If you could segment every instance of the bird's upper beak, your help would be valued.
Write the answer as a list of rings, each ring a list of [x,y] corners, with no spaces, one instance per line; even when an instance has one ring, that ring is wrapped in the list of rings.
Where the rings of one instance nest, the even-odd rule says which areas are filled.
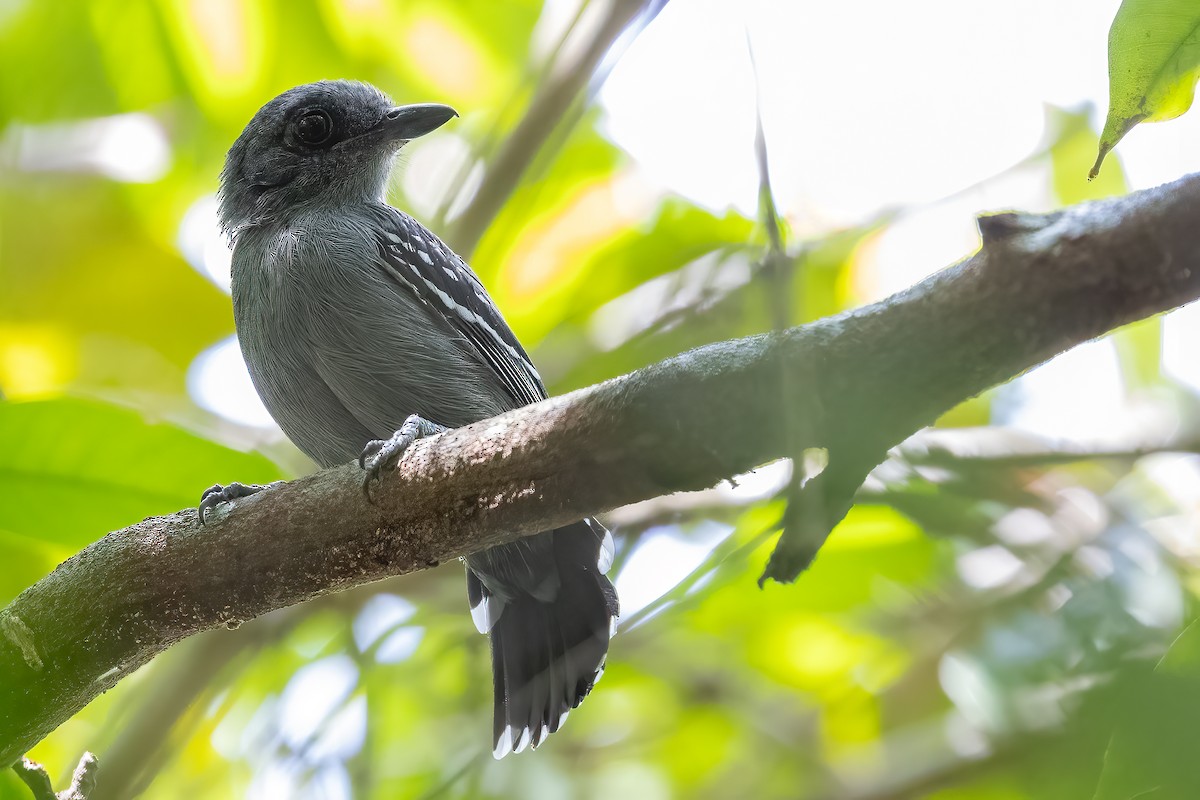
[[[430,104],[416,104],[397,107],[389,110],[375,127],[389,140],[409,140],[425,135],[440,127],[452,118],[459,115],[454,109],[446,105],[428,103]]]

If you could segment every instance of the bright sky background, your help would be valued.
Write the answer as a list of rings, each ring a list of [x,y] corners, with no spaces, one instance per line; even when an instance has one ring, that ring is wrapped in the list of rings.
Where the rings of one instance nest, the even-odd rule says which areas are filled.
[[[901,4],[864,0],[822,3],[702,0],[672,1],[618,63],[602,92],[607,132],[635,158],[646,180],[718,211],[731,204],[746,214],[755,212],[757,178],[753,155],[755,81],[746,39],[753,47],[777,201],[801,236],[860,222],[889,207],[917,205],[887,231],[860,270],[871,278],[857,282],[867,301],[884,297],[969,254],[979,245],[974,220],[979,212],[1008,209],[1039,210],[1053,205],[1044,172],[1029,171],[994,177],[1038,149],[1044,134],[1046,106],[1090,110],[1095,130],[1101,126],[1107,101],[1107,32],[1120,0],[1016,0],[1001,4],[963,3],[956,0],[914,0]],[[1104,342],[1084,346],[1017,381],[1003,421],[1044,435],[1085,441],[1141,432],[1124,396],[1114,347]],[[1166,123],[1137,127],[1116,151],[1133,190],[1154,186],[1200,169],[1200,113]],[[1164,368],[1178,379],[1200,390],[1200,363],[1194,357],[1200,314],[1194,306],[1171,315],[1164,333]]]
[[[815,3],[751,0],[738,4],[714,0],[672,0],[617,64],[601,93],[610,135],[634,157],[651,180],[716,210],[730,204],[751,215],[755,208],[756,172],[752,154],[755,86],[746,40],[753,44],[777,198],[781,206],[812,229],[857,222],[888,206],[934,201],[992,177],[1035,150],[1043,135],[1045,105],[1075,109],[1091,104],[1097,129],[1107,103],[1107,31],[1120,0],[1014,0],[1001,4],[963,3],[958,0],[914,0],[901,4],[867,0]],[[1200,118],[1194,113],[1172,123],[1138,127],[1118,148],[1134,189],[1156,185],[1200,168]]]

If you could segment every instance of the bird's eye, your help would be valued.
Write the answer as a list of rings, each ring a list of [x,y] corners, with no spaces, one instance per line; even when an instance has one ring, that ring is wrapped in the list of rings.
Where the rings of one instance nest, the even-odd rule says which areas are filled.
[[[296,134],[300,141],[307,145],[316,146],[323,144],[329,140],[333,132],[333,125],[329,114],[322,110],[316,110],[305,113],[296,124]]]

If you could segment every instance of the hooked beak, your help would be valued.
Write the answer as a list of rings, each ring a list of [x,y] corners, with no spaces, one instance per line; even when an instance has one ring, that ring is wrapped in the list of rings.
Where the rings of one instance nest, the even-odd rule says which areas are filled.
[[[459,116],[454,109],[446,105],[429,103],[431,104],[416,104],[397,107],[389,110],[375,127],[388,139],[393,141],[413,139],[427,134],[440,127],[452,118]]]

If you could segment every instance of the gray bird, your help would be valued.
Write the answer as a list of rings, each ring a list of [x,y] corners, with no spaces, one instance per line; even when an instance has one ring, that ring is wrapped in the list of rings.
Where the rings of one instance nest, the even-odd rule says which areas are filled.
[[[240,346],[259,396],[287,436],[320,466],[329,467],[357,458],[366,470],[365,489],[393,465],[413,440],[547,398],[540,376],[472,269],[430,231],[383,200],[394,156],[404,144],[443,125],[456,114],[449,106],[430,104],[397,107],[379,90],[362,82],[334,81],[299,86],[274,98],[257,112],[228,152],[219,194],[219,222],[233,243],[232,300]],[[493,743],[496,758],[540,744],[588,694],[602,673],[618,602],[606,573],[612,561],[612,536],[593,519],[575,523],[466,557],[468,598],[477,629],[490,635],[495,699]],[[250,494],[259,486],[214,486],[201,498],[201,518],[219,503]]]

